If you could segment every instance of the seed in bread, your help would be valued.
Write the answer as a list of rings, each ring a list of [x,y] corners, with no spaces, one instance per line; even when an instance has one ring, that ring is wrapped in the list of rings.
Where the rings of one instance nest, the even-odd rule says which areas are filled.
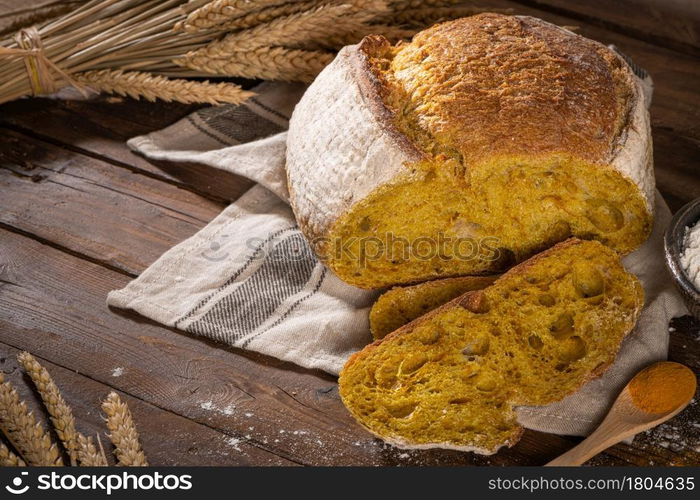
[[[501,447],[515,445],[522,432],[514,411],[517,405],[544,405],[560,400],[603,372],[612,362],[625,335],[632,330],[643,305],[643,291],[637,278],[624,269],[616,252],[598,242],[570,239],[516,266],[485,289],[467,293],[373,343],[351,357],[340,374],[339,389],[343,402],[356,420],[374,434],[388,442],[404,448],[448,448],[492,454]]]

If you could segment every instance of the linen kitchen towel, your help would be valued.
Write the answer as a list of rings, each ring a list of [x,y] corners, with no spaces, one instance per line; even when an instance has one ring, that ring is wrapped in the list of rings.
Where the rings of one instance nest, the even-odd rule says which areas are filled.
[[[368,310],[379,293],[348,286],[317,261],[296,223],[288,202],[285,169],[285,132],[291,111],[304,90],[300,85],[266,82],[255,89],[258,95],[244,105],[204,108],[165,129],[130,140],[128,146],[146,157],[159,160],[197,162],[248,177],[258,183],[194,236],[172,248],[123,289],[110,292],[107,301],[110,306],[132,309],[158,322],[235,347],[252,350],[310,368],[337,374],[350,354],[372,341],[368,325]],[[628,270],[636,274],[644,285],[646,301],[639,323],[624,341],[615,362],[606,373],[566,399],[544,407],[519,407],[518,420],[526,427],[553,433],[585,435],[596,426],[620,389],[639,368],[668,355],[668,320],[684,311],[664,266],[662,238],[671,213],[657,192],[655,225],[649,241],[623,261]],[[646,86],[648,105],[651,97],[651,80],[642,69],[634,68]]]

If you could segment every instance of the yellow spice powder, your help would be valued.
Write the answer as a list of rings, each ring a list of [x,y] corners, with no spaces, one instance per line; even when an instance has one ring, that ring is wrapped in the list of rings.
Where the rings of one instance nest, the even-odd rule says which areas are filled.
[[[633,403],[642,410],[648,413],[668,413],[690,399],[695,393],[697,381],[694,373],[684,365],[672,362],[660,362],[652,365],[639,372],[629,384],[629,390]]]

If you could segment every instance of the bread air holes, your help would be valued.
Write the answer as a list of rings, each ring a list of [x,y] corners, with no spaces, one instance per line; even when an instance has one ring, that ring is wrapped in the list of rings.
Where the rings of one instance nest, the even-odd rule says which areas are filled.
[[[575,265],[572,279],[574,288],[579,295],[584,298],[594,297],[600,295],[604,292],[605,282],[602,274],[594,267],[589,264],[584,263]]]
[[[369,216],[365,216],[360,220],[359,227],[360,231],[366,232],[370,230],[371,226],[371,222]]]
[[[558,359],[562,362],[568,364],[583,358],[587,353],[587,347],[585,342],[580,336],[572,336],[564,341],[560,346],[560,349],[558,355]]]
[[[391,416],[395,418],[401,418],[401,419],[409,417],[414,411],[418,405],[415,401],[400,401],[399,402],[387,405],[386,409]]]
[[[428,359],[425,355],[420,353],[415,353],[417,354],[410,355],[402,361],[399,370],[400,375],[409,375],[415,372],[419,369],[426,363],[427,363]]]
[[[441,331],[435,328],[431,328],[424,331],[417,335],[417,340],[424,345],[431,345],[436,343],[439,339],[441,335]]]
[[[550,327],[550,332],[553,337],[558,340],[563,340],[571,336],[574,332],[574,320],[572,315],[568,313],[562,313],[553,322]]]
[[[474,361],[477,356],[481,356],[487,354],[489,350],[490,344],[490,339],[486,336],[484,336],[473,340],[468,343],[466,347],[463,348],[462,353],[468,361]]]
[[[528,337],[528,343],[533,349],[538,350],[542,349],[544,345],[543,341],[541,340],[539,336],[533,334]]]
[[[385,389],[396,389],[400,386],[398,382],[398,376],[399,362],[393,359],[389,359],[380,365],[375,371],[374,376],[378,386]]]
[[[496,380],[487,376],[482,376],[477,379],[475,385],[476,389],[481,392],[488,393],[495,391],[497,387],[497,383]]]
[[[556,300],[553,295],[547,294],[541,294],[538,298],[538,300],[539,304],[545,307],[551,307],[555,305],[556,301]]]
[[[587,217],[594,226],[599,230],[603,232],[613,232],[622,228],[624,224],[624,216],[620,210],[611,202],[603,199],[592,199],[587,202],[588,208]]]

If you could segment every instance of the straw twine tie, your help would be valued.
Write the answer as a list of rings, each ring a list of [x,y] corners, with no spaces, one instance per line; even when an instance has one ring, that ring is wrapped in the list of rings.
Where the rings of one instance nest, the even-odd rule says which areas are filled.
[[[32,96],[55,93],[60,87],[59,82],[72,86],[79,90],[84,96],[88,95],[86,87],[75,80],[70,75],[48,59],[45,53],[39,32],[34,26],[19,31],[14,38],[19,48],[0,47],[0,56],[15,57],[23,57],[25,66],[32,90]]]

